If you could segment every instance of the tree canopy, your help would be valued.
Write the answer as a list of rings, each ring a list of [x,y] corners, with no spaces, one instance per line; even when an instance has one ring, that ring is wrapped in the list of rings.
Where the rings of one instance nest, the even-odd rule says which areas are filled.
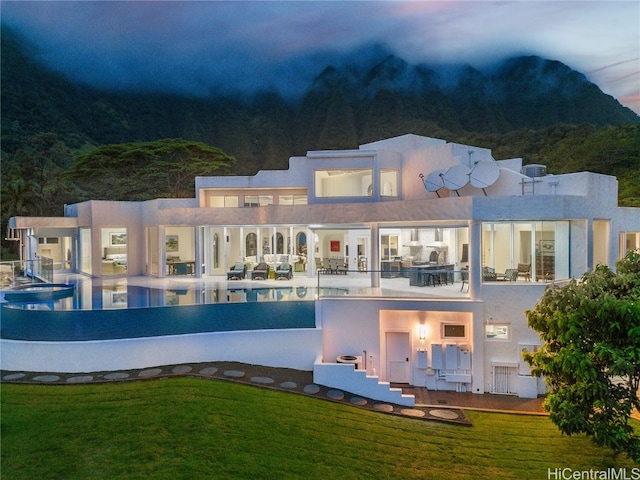
[[[235,159],[225,154],[219,149],[202,143],[178,139],[162,139],[154,141],[103,145],[79,156],[67,173],[68,178],[77,183],[87,199],[118,200],[145,200],[164,197],[193,197],[195,176],[202,176],[228,174]]]
[[[586,273],[580,281],[572,280],[564,286],[550,286],[534,309],[526,312],[529,326],[539,332],[544,343],[536,353],[523,355],[532,366],[532,374],[544,377],[550,389],[544,404],[553,422],[567,435],[586,433],[596,444],[609,447],[616,452],[623,452],[640,463],[640,439],[628,421],[634,409],[640,410],[639,388],[640,384],[640,252],[632,251],[616,263],[616,272],[606,266],[599,266],[592,272]]]

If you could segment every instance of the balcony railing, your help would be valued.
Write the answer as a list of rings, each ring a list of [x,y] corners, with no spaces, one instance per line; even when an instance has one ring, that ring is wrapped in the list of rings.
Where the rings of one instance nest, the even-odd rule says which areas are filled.
[[[413,268],[393,270],[349,270],[345,268],[335,269],[317,269],[317,297],[336,296],[347,296],[354,297],[363,296],[386,297],[445,297],[468,298],[468,280],[462,276],[468,270],[455,270],[451,268]],[[372,287],[372,274],[379,277],[377,287]]]
[[[53,283],[53,259],[46,257],[40,257],[32,260],[21,260],[0,262],[0,286],[4,288],[14,286],[21,284],[36,283]]]

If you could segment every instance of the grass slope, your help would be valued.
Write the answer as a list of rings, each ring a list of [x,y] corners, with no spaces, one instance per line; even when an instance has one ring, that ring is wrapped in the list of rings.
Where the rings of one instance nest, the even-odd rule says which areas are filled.
[[[32,478],[47,479],[59,478],[76,479],[106,478],[147,479],[241,478],[262,479],[306,478],[382,479],[389,478],[469,479],[486,478],[547,478],[547,468],[599,469],[635,466],[623,457],[614,458],[610,451],[596,448],[586,437],[563,437],[547,417],[467,412],[474,424],[472,428],[387,415],[299,395],[233,383],[190,378],[101,385],[53,386],[3,384],[1,393],[2,475],[3,480]]]

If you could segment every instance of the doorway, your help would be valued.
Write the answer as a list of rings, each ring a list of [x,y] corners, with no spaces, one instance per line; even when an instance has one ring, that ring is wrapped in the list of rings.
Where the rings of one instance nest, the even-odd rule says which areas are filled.
[[[385,345],[386,343],[386,349],[387,381],[391,383],[410,383],[410,369],[411,347],[410,332],[386,332]]]

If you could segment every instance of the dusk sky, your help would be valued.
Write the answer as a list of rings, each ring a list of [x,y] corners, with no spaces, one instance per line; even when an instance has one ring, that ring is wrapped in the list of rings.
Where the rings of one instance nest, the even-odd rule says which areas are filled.
[[[578,71],[626,106],[640,114],[640,1],[412,1],[408,2],[336,1],[305,2],[171,1],[127,2],[122,1],[78,2],[1,1],[2,22],[28,38],[46,63],[69,76],[97,86],[122,89],[157,90],[203,95],[220,85],[248,92],[263,86],[274,86],[284,93],[302,93],[318,73],[340,53],[355,61],[364,61],[361,54],[370,45],[380,45],[410,63],[425,63],[429,65],[467,63],[481,70],[506,57],[531,54],[559,61]]]

